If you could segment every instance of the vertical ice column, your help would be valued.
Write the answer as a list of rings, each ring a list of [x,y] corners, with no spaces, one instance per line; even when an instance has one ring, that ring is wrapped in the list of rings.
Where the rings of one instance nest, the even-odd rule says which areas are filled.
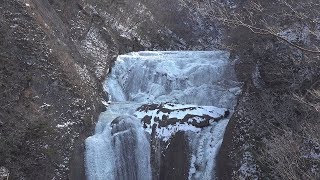
[[[87,155],[86,153],[87,174],[88,180],[151,180],[150,151],[150,143],[144,131],[139,122],[139,120],[131,116],[119,116],[106,126],[104,130],[100,133],[88,138],[86,141]]]

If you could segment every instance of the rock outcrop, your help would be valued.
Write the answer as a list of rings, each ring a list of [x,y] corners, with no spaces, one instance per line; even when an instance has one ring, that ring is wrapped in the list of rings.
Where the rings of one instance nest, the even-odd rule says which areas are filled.
[[[85,179],[83,164],[84,139],[91,135],[98,116],[105,109],[100,101],[108,101],[103,92],[102,82],[109,71],[117,55],[140,50],[210,50],[223,47],[231,47],[231,54],[236,63],[237,78],[245,84],[236,109],[227,129],[218,162],[218,174],[221,179],[267,177],[281,177],[281,168],[263,166],[268,162],[274,162],[274,159],[265,159],[276,149],[269,142],[276,143],[276,139],[286,138],[285,134],[274,131],[285,128],[294,134],[307,134],[305,143],[300,143],[303,157],[319,157],[314,155],[318,151],[313,140],[320,139],[309,136],[319,129],[319,100],[314,94],[319,92],[319,57],[317,53],[308,53],[274,37],[256,34],[244,27],[223,27],[212,21],[212,6],[193,6],[193,1],[123,0],[5,0],[0,2],[0,161],[0,165],[7,168],[12,179]],[[253,5],[260,5],[250,9],[250,1],[224,1],[224,7],[228,6],[231,13],[239,14],[245,19],[255,20],[264,18],[282,30],[279,34],[291,42],[311,49],[319,43],[319,22],[291,19],[300,17],[295,12],[281,13],[288,7],[267,1],[259,1]],[[305,172],[319,172],[319,160],[311,158],[299,167],[306,166]],[[319,6],[313,5],[308,7],[307,16],[317,15]],[[186,142],[179,140],[182,134],[178,134],[172,143],[184,147]],[[160,158],[161,154],[155,151],[159,159],[152,159],[156,165]],[[292,6],[299,12],[305,10],[297,6]],[[159,146],[159,141],[152,141],[152,146]],[[289,15],[284,19],[279,19],[279,15]],[[248,13],[258,9],[260,13]],[[176,152],[175,145],[169,151]],[[292,1],[294,5],[299,5],[298,1]],[[301,3],[308,5],[312,0]],[[282,14],[270,16],[273,12]],[[174,161],[172,168],[178,167]],[[248,14],[254,18],[246,18]]]
[[[179,1],[108,1],[70,0],[66,1],[58,0],[14,0],[0,2],[0,90],[1,94],[0,109],[0,166],[5,166],[11,171],[10,177],[14,179],[24,178],[29,179],[84,179],[83,162],[83,140],[91,134],[97,117],[104,108],[101,102],[105,97],[101,84],[116,56],[126,52],[139,50],[198,49],[212,49],[220,39],[220,30],[214,24],[203,17],[196,9],[190,8]]]

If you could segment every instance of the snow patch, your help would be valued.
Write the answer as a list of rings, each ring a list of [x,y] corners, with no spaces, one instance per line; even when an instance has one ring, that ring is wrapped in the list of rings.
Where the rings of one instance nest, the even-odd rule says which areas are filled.
[[[242,180],[248,179],[257,180],[259,176],[258,175],[258,168],[252,155],[249,151],[246,151],[243,155],[243,157],[241,161],[241,166],[239,170],[239,179]]]
[[[65,128],[74,124],[76,123],[74,122],[70,122],[68,121],[62,124],[59,124],[55,127],[60,128]]]

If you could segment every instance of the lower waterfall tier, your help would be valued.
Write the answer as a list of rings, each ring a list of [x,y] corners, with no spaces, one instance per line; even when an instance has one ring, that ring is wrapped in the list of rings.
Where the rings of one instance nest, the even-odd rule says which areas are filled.
[[[86,156],[87,166],[90,166],[87,171],[88,179],[104,179],[131,180],[135,179],[140,180],[147,180],[151,179],[150,153],[150,144],[145,132],[140,125],[139,120],[131,116],[119,116],[111,122],[108,127],[105,128],[101,134],[97,134],[88,138],[86,141],[87,154]]]

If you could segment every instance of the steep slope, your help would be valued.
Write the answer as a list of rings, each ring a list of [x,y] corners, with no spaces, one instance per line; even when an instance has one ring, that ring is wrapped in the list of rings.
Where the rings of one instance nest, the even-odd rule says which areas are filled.
[[[214,23],[213,13],[225,11],[212,11],[216,4],[222,3],[221,9],[230,11],[230,15],[238,15],[246,22],[254,22],[259,27],[265,27],[265,22],[269,23],[267,27],[277,27],[281,36],[288,38],[289,42],[313,49],[319,45],[319,6],[316,0],[299,1],[295,0],[286,5],[284,1],[251,1],[235,0],[219,1],[215,4],[208,4],[204,1],[108,0],[2,0],[0,4],[0,122],[0,165],[10,170],[10,178],[41,179],[80,179],[84,177],[83,165],[83,140],[93,132],[94,125],[99,113],[104,110],[100,100],[107,100],[103,93],[102,82],[117,55],[131,51],[144,50],[211,50],[222,45],[231,49],[231,55],[236,61],[237,77],[246,84],[234,115],[230,122],[221,151],[219,164],[222,179],[264,177],[286,179],[284,167],[290,162],[284,157],[295,157],[299,165],[295,167],[311,174],[319,171],[319,136],[318,132],[319,122],[319,55],[315,53],[308,53],[285,42],[274,36],[257,34],[245,27],[231,26],[222,27]],[[277,151],[294,145],[296,151]],[[186,145],[177,138],[171,142],[180,146]],[[204,3],[203,7],[194,5],[194,2]],[[274,163],[276,159],[286,159],[280,163]],[[227,38],[222,41],[222,36],[225,32]],[[300,156],[292,156],[292,152]],[[273,165],[264,166],[269,163]]]
[[[13,0],[0,2],[0,51],[1,94],[0,121],[0,165],[9,169],[11,178],[16,179],[22,178],[29,179],[64,179],[68,177],[72,179],[81,179],[85,173],[81,167],[83,160],[83,139],[91,133],[98,115],[104,109],[100,101],[105,98],[102,89],[101,83],[117,55],[126,52],[145,49],[160,49],[164,50],[173,49],[212,49],[220,40],[220,30],[212,23],[199,14],[196,9],[186,7],[178,1],[96,1],[72,0],[68,1],[58,0]]]
[[[1,1],[1,8],[1,114],[1,154],[0,164],[10,170],[12,178],[16,179],[20,177],[42,179],[47,179],[56,175],[57,177],[66,176],[71,153],[74,146],[74,141],[78,138],[80,133],[90,130],[90,125],[96,117],[96,112],[102,110],[99,100],[102,95],[98,93],[100,85],[94,76],[86,71],[85,67],[77,64],[68,46],[52,34],[54,31],[43,27],[44,20],[40,18],[39,12],[31,10],[33,4],[11,1]]]
[[[320,78],[319,43],[320,32],[319,25],[319,6],[312,0],[303,2],[297,1],[240,1],[234,0],[228,16],[230,21],[240,18],[243,24],[233,25],[228,24],[228,33],[229,37],[226,42],[232,49],[235,59],[238,59],[236,69],[238,79],[244,82],[243,94],[240,96],[235,113],[229,124],[220,153],[218,165],[221,179],[319,179],[320,175],[319,146],[319,133],[316,129],[320,126],[319,94],[320,86],[319,82]]]

